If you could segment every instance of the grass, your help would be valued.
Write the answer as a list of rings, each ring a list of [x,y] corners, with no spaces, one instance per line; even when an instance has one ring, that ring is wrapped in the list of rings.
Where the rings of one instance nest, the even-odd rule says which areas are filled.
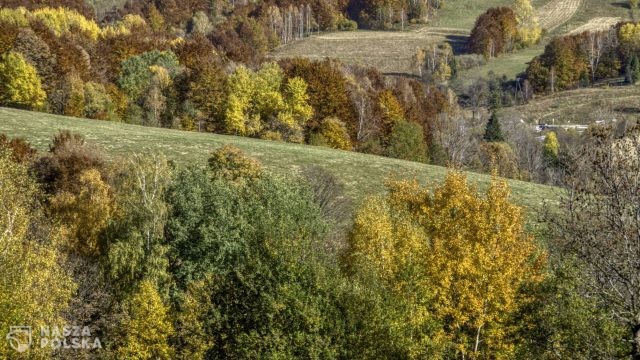
[[[466,40],[467,33],[463,30],[459,31],[453,29],[446,31],[434,31],[424,28],[419,30],[399,31],[376,31],[360,30],[348,32],[335,32],[312,36],[304,40],[295,42],[278,48],[270,55],[275,58],[302,57],[313,59],[336,58],[345,63],[375,67],[384,73],[398,73],[411,74],[418,73],[412,60],[418,49],[426,47],[429,43],[439,43],[444,41],[449,37],[458,37]]]
[[[502,55],[496,58],[489,60],[485,65],[458,72],[457,81],[467,86],[472,80],[483,77],[487,79],[489,72],[492,72],[499,76],[505,75],[510,79],[515,79],[517,75],[525,71],[530,61],[536,56],[541,54],[544,50],[544,45],[541,44],[534,47],[525,49]]]
[[[563,124],[589,124],[601,119],[613,117],[617,119],[627,119],[631,120],[640,118],[640,86],[619,86],[607,88],[590,88],[566,91],[551,95],[539,97],[525,105],[510,108],[503,110],[506,114],[516,116],[532,123]]]
[[[356,204],[367,196],[384,191],[384,180],[392,174],[404,178],[415,178],[424,184],[432,184],[443,179],[447,171],[446,168],[401,160],[305,145],[283,143],[247,138],[144,127],[126,124],[74,118],[5,108],[0,108],[0,133],[4,133],[11,137],[23,137],[40,150],[46,150],[51,139],[59,130],[67,130],[85,135],[87,139],[101,147],[110,156],[124,156],[136,152],[141,153],[160,152],[180,164],[205,164],[210,151],[227,143],[233,144],[258,159],[271,171],[282,174],[295,172],[306,166],[319,165],[337,176],[345,185],[347,193],[354,199]],[[520,181],[510,180],[514,202],[533,210],[537,209],[546,201],[557,202],[557,188]],[[479,189],[484,189],[491,182],[491,177],[485,174],[467,173],[470,182],[477,184]]]
[[[443,0],[443,7],[437,13],[433,20],[429,25],[436,27],[450,27],[457,28],[472,29],[475,23],[476,18],[488,9],[493,7],[512,6],[514,2],[513,0]],[[535,8],[540,7],[551,0],[532,0],[532,4]]]
[[[633,18],[631,12],[628,6],[628,0],[582,0],[582,3],[576,14],[565,24],[557,29],[556,33],[560,34],[568,32],[584,24],[588,23],[591,19],[601,17],[619,17],[625,20]],[[638,15],[636,10],[634,16]]]

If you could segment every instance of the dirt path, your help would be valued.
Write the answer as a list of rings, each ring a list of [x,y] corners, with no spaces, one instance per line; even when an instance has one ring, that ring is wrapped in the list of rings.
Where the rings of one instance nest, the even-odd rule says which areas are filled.
[[[537,10],[537,14],[541,27],[549,31],[553,30],[568,21],[576,13],[580,6],[582,0],[554,0]]]

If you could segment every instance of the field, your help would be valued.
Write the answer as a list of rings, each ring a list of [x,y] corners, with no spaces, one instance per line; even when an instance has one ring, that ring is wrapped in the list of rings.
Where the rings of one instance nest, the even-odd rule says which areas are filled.
[[[148,153],[153,152],[161,152],[179,164],[205,164],[210,151],[230,142],[257,158],[269,169],[277,173],[288,174],[310,165],[319,165],[336,175],[345,185],[348,194],[355,199],[356,203],[369,195],[383,191],[383,181],[392,174],[402,177],[416,178],[424,184],[430,184],[443,178],[447,170],[442,167],[369,155],[304,145],[282,143],[239,137],[187,132],[146,127],[117,123],[73,118],[4,108],[0,108],[0,132],[12,137],[24,137],[40,150],[46,150],[52,136],[60,130],[68,130],[85,135],[87,139],[101,147],[110,156],[125,156],[134,152]],[[512,188],[514,201],[531,209],[536,209],[546,200],[554,202],[557,198],[557,190],[551,187],[518,181],[510,181]],[[468,173],[469,180],[484,189],[490,181],[490,176],[476,173]]]
[[[428,26],[404,31],[368,31],[338,32],[322,34],[283,46],[275,50],[271,56],[275,58],[292,57],[304,57],[313,59],[336,58],[346,63],[377,67],[385,74],[403,74],[416,75],[417,71],[413,61],[413,57],[417,49],[426,47],[429,43],[450,42],[457,54],[465,51],[467,39],[477,16],[491,7],[512,5],[512,0],[463,1],[459,0],[451,0],[445,2],[443,7],[431,21]],[[544,45],[533,48],[508,54],[492,60],[486,65],[462,74],[465,78],[473,78],[486,75],[490,71],[512,77],[524,70],[528,61],[543,51]],[[578,10],[581,0],[539,0],[532,3],[538,10],[542,26],[551,30],[568,20]]]
[[[336,58],[346,63],[376,67],[384,73],[418,74],[412,58],[419,48],[423,48],[432,43],[438,43],[448,40],[454,45],[458,44],[463,46],[469,32],[463,29],[422,28],[417,30],[401,31],[371,31],[361,30],[350,32],[333,32],[311,37],[279,48],[271,54],[273,58],[302,57],[313,59]]]
[[[540,26],[548,31],[552,31],[572,18],[579,8],[582,0],[553,0],[538,9],[537,14],[540,22]]]
[[[589,124],[599,120],[606,115],[607,119],[612,115],[617,119],[637,119],[640,115],[640,87],[634,86],[620,86],[622,87],[580,89],[537,98],[528,104],[507,109],[503,111],[533,123],[560,124]]]
[[[619,17],[598,17],[590,20],[586,23],[568,32],[571,35],[578,34],[589,31],[601,31],[608,30],[623,19]]]

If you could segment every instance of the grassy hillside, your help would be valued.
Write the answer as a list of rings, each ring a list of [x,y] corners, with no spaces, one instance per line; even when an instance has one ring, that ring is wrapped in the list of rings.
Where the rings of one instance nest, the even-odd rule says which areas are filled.
[[[613,112],[616,118],[636,119],[640,117],[640,87],[636,86],[620,86],[622,87],[580,89],[571,91],[565,91],[554,95],[542,96],[535,99],[528,104],[507,109],[503,111],[533,123],[562,124],[588,124],[598,120],[601,115],[609,115]]]
[[[204,164],[209,152],[223,144],[232,143],[257,158],[271,170],[278,173],[290,173],[310,165],[319,165],[332,172],[343,181],[349,194],[358,202],[368,195],[383,191],[383,182],[391,173],[401,177],[414,177],[426,184],[441,180],[447,171],[445,168],[375,156],[304,145],[290,144],[238,137],[179,131],[92,120],[87,120],[4,108],[0,108],[0,133],[4,133],[12,137],[24,137],[40,150],[46,150],[52,136],[60,130],[68,130],[82,134],[105,150],[110,155],[125,155],[132,152],[160,152],[182,164],[193,163]],[[551,187],[518,181],[511,181],[514,202],[535,209],[546,200],[554,201],[557,196],[557,190]],[[490,176],[481,174],[469,173],[469,179],[481,188],[485,187],[490,181]]]

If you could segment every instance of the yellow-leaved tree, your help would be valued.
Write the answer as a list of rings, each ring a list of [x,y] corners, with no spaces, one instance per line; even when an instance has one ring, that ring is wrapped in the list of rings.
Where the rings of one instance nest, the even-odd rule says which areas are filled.
[[[29,109],[38,109],[44,106],[47,95],[42,88],[41,81],[35,68],[27,62],[21,53],[11,51],[0,56],[0,105],[6,105]]]
[[[61,314],[67,307],[76,286],[60,265],[61,259],[57,250],[58,233],[44,222],[44,217],[40,215],[36,202],[38,191],[34,180],[29,177],[26,165],[14,163],[9,152],[0,148],[0,328],[3,333],[0,343],[0,359],[19,358],[20,354],[9,345],[18,346],[21,339],[18,333],[7,334],[12,326],[29,326],[35,330],[32,347],[21,354],[26,358],[46,358],[51,348],[41,349],[38,343],[37,330],[42,326],[59,326],[63,324]],[[9,336],[8,341],[4,339],[5,334]]]
[[[518,39],[523,46],[530,46],[538,43],[542,35],[542,29],[539,23],[539,21],[531,4],[531,0],[515,0],[514,9],[516,15],[516,19],[518,23]]]
[[[346,259],[347,266],[352,272],[372,274],[384,284],[386,288],[408,302],[407,319],[398,319],[411,325],[413,342],[431,345],[432,350],[440,353],[423,354],[415,349],[407,350],[410,357],[420,356],[474,359],[484,358],[507,359],[514,355],[515,347],[512,335],[515,328],[511,321],[513,314],[528,301],[519,291],[524,285],[541,281],[544,256],[536,247],[531,237],[524,233],[522,209],[509,202],[509,187],[495,176],[485,196],[479,196],[474,188],[468,185],[464,174],[452,171],[432,193],[414,181],[392,181],[388,183],[388,196],[369,198],[356,214]],[[424,326],[436,323],[437,328]],[[432,330],[431,334],[424,332],[425,328]]]
[[[120,330],[126,334],[122,345],[117,350],[118,358],[131,360],[172,359],[173,350],[169,344],[169,338],[173,335],[174,329],[169,317],[169,308],[163,302],[153,282],[149,280],[145,280],[140,283],[139,289],[127,300],[127,317],[121,322]]]

